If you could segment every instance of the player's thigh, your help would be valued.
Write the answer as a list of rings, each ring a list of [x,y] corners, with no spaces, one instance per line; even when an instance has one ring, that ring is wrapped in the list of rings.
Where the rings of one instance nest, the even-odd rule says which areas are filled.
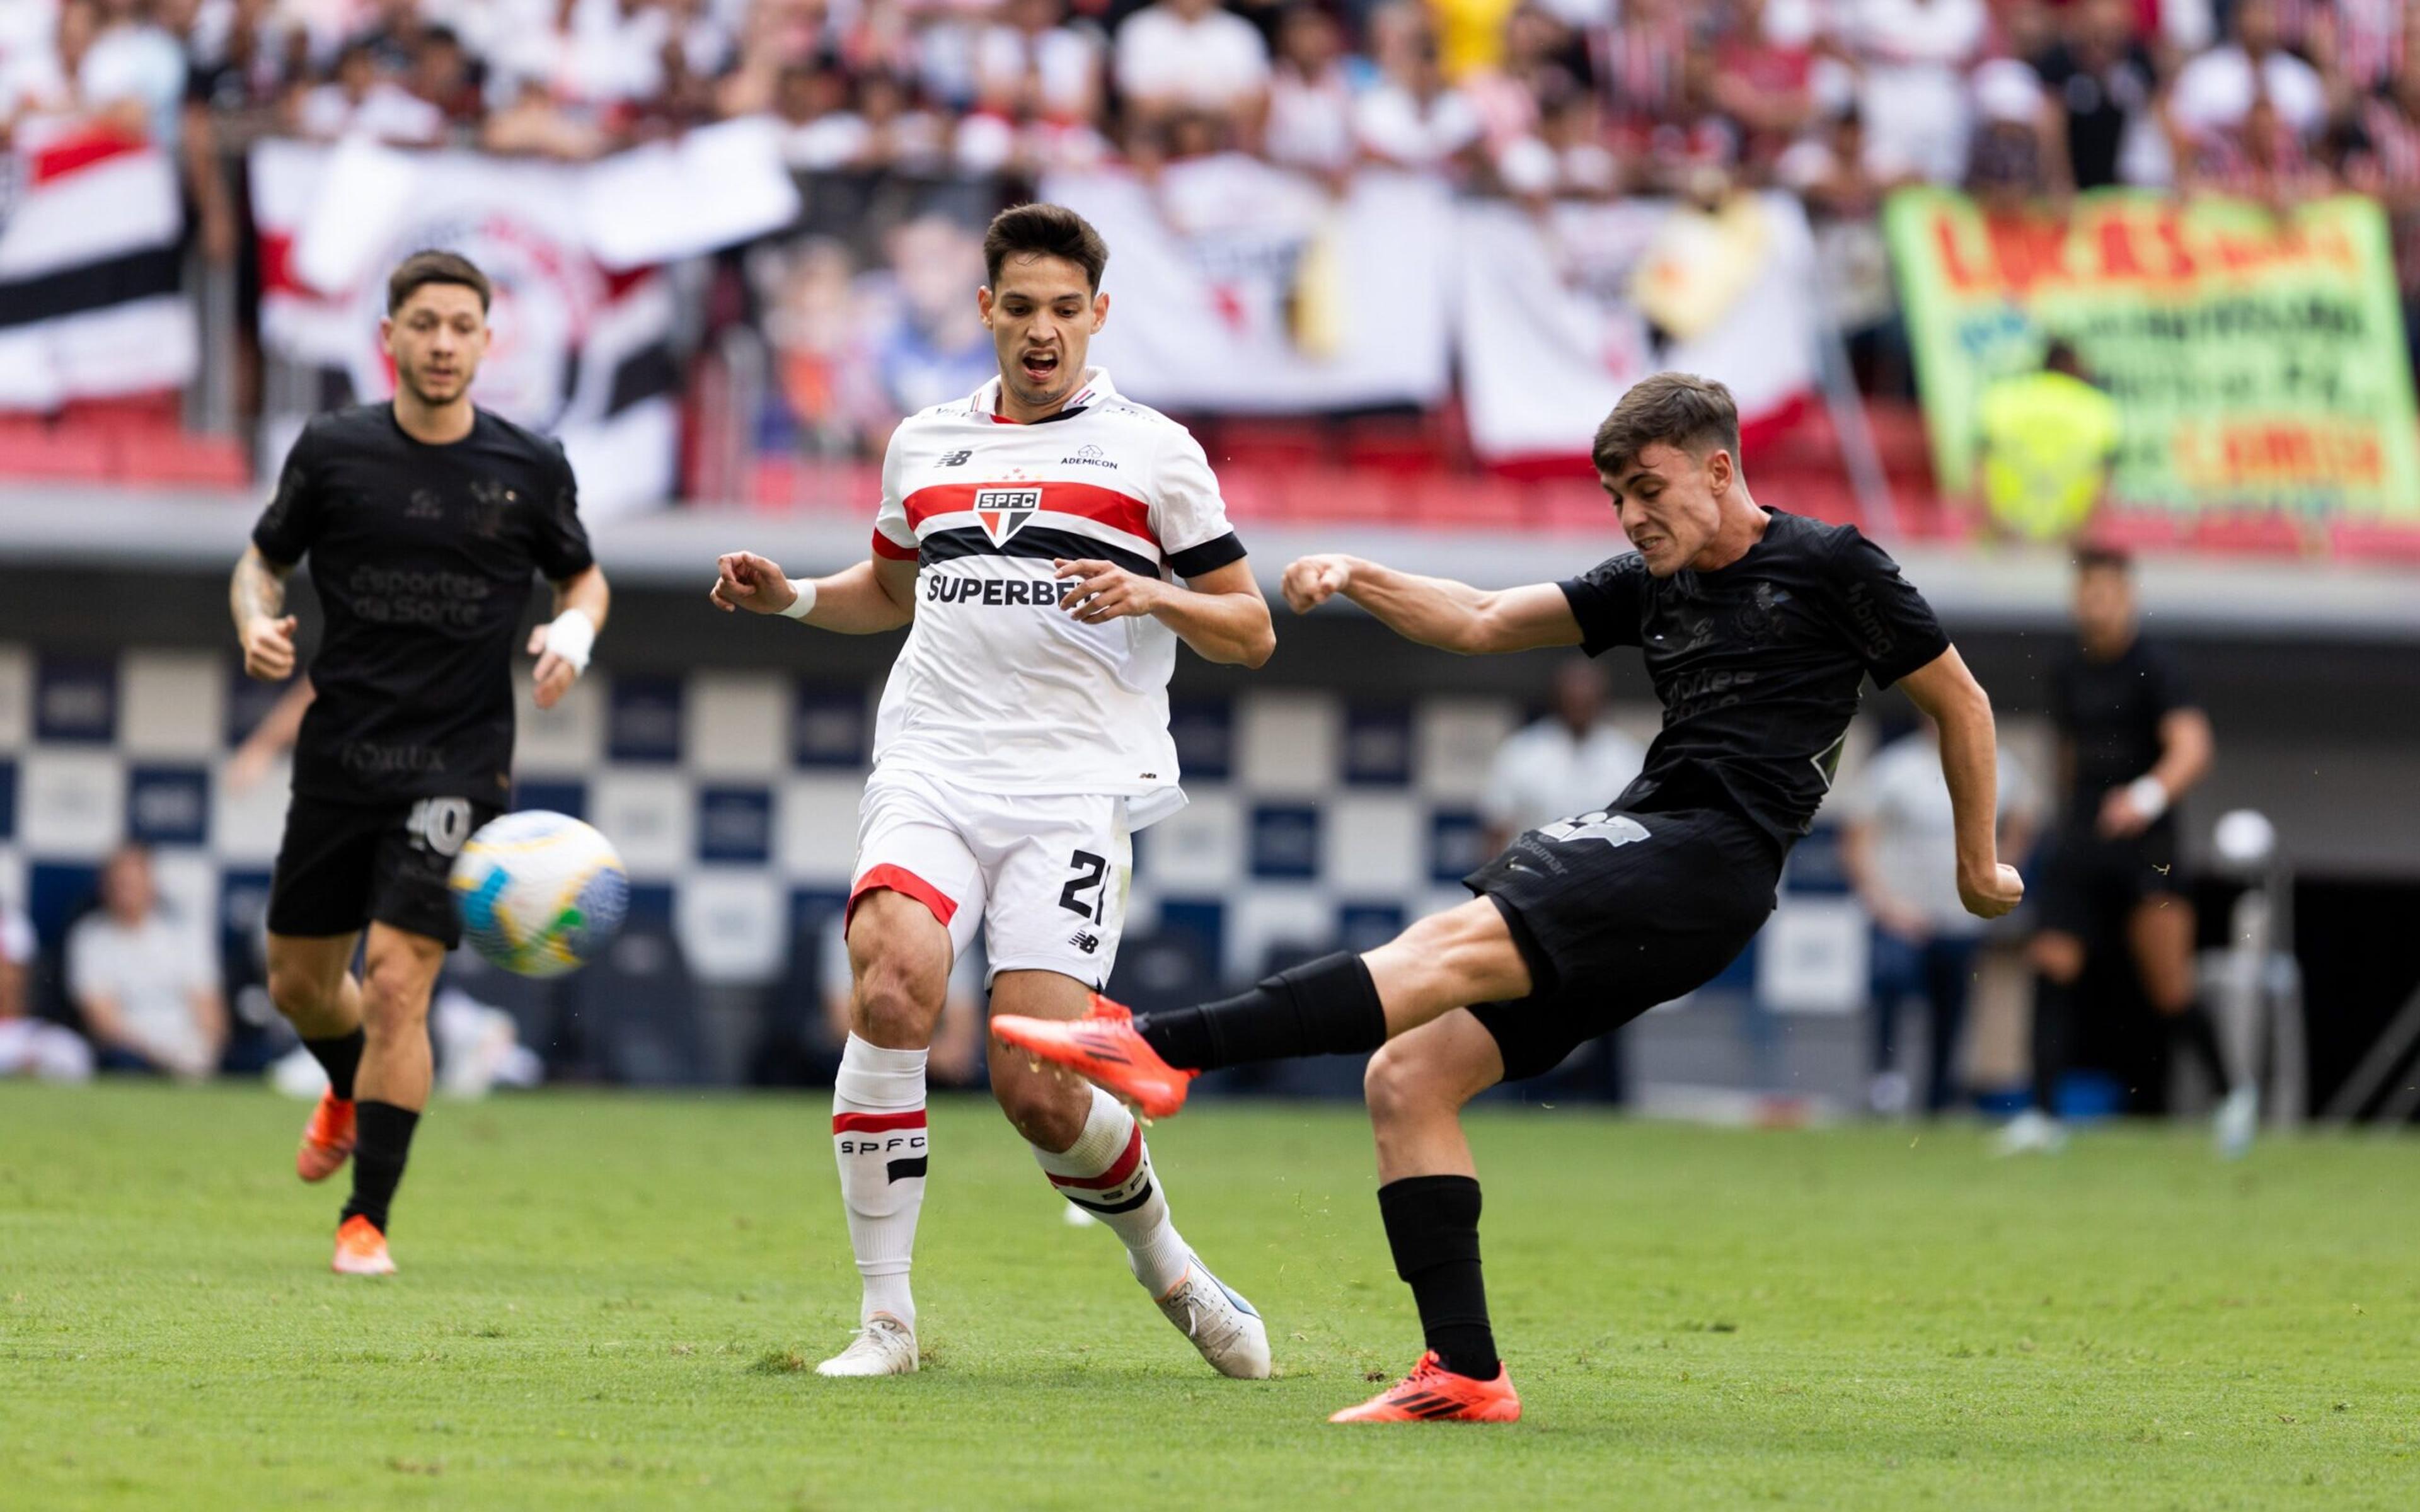
[[[330,942],[353,939],[369,920],[380,845],[397,812],[392,805],[336,804],[298,795],[290,802],[272,875],[265,925],[271,937]],[[344,951],[344,964],[350,964],[350,948]],[[334,950],[333,942],[320,949]]]
[[[851,1029],[885,1048],[921,1048],[927,1045],[944,1007],[950,972],[958,955],[970,947],[984,914],[987,885],[952,802],[924,779],[908,775],[878,773],[869,781],[861,807],[858,856],[851,885],[845,935],[851,971]]]
[[[2193,951],[2195,934],[2195,918],[2191,903],[2177,893],[2153,893],[2134,903],[2127,918],[2127,938],[2141,983],[2154,1009],[2164,1012],[2180,1012],[2191,1002],[2194,993]]]
[[[1471,1003],[1528,996],[1533,988],[1532,973],[1504,911],[1489,899],[1479,898],[1417,921],[1390,942],[1368,953],[1366,961],[1378,992],[1390,1035],[1401,1035]]]
[[[371,885],[370,917],[375,939],[379,925],[437,943],[440,958],[460,942],[462,928],[458,907],[451,887],[451,868],[470,836],[502,812],[501,807],[459,796],[428,796],[412,800],[395,823],[381,832]],[[365,974],[365,991],[371,985]]]
[[[1122,937],[1132,852],[1124,799],[1112,796],[969,795],[978,813],[976,846],[985,866],[989,895],[985,918],[986,958],[995,978],[1013,972],[1053,973],[1094,989],[1107,985]]]
[[[847,1027],[859,1037],[883,1048],[918,1049],[927,1048],[945,1008],[954,953],[951,932],[914,896],[879,887],[853,898],[845,935],[851,977]]]

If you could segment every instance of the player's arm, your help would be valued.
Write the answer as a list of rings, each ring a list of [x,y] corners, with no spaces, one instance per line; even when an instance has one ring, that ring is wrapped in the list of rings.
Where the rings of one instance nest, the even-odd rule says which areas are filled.
[[[541,710],[553,707],[585,670],[597,636],[601,632],[610,610],[611,590],[601,568],[593,563],[553,584],[553,617],[549,624],[534,628],[527,653],[538,658],[534,672],[535,702]]]
[[[1063,587],[1062,609],[1086,625],[1147,614],[1164,624],[1199,655],[1210,661],[1256,669],[1264,665],[1274,652],[1274,631],[1267,606],[1246,559],[1239,558],[1181,583],[1139,574],[1104,560],[1059,560],[1054,564]]]
[[[294,671],[296,617],[285,612],[286,582],[293,564],[272,563],[255,546],[248,546],[236,566],[230,581],[230,609],[248,675],[263,681],[282,681]]]
[[[1544,647],[1580,645],[1585,638],[1568,595],[1558,583],[1534,584],[1501,590],[1481,590],[1458,581],[1403,573],[1364,559],[1343,555],[1319,555],[1300,559],[1287,567],[1281,585],[1289,607],[1302,614],[1340,594],[1362,607],[1401,636],[1418,643],[1465,655],[1500,654]]]
[[[727,552],[718,559],[718,579],[709,600],[724,613],[743,609],[756,614],[780,614],[819,628],[845,634],[872,634],[896,629],[912,622],[918,563],[877,554],[824,579],[788,579],[778,563],[754,552]]]
[[[1952,801],[1959,895],[1967,911],[1986,919],[2009,913],[2023,898],[2023,883],[2015,869],[1997,860],[1997,736],[1991,702],[1953,645],[1899,682],[1913,702],[1938,723],[1941,766]]]
[[[2157,726],[2162,753],[2151,769],[2130,784],[2108,793],[2102,806],[2099,827],[2105,836],[2123,837],[2139,833],[2159,818],[2174,801],[2208,775],[2214,752],[2214,734],[2206,714],[2196,707],[2177,707],[2163,715]]]

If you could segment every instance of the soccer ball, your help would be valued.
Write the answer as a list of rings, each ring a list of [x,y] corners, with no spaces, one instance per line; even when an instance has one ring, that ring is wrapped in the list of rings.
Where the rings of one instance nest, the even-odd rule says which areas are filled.
[[[450,879],[470,944],[490,964],[526,977],[550,978],[575,970],[609,944],[624,921],[629,900],[629,882],[617,853],[600,832],[576,818],[544,810],[505,814],[482,827],[467,841],[454,863]]]

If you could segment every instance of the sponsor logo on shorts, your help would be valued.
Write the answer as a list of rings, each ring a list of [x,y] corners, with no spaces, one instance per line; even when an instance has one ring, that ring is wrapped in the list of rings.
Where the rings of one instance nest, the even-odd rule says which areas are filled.
[[[1088,956],[1095,953],[1100,943],[1099,936],[1089,931],[1079,930],[1069,937],[1068,943]]]

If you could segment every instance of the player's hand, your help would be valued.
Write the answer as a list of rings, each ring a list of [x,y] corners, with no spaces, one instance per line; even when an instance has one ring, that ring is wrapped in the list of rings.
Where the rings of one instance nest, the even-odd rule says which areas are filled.
[[[256,615],[248,622],[241,638],[245,672],[256,679],[273,682],[284,680],[293,672],[296,659],[293,639],[298,621],[293,614],[275,619]]]
[[[562,699],[577,679],[579,672],[570,662],[548,650],[549,625],[541,624],[534,629],[527,647],[528,653],[538,658],[534,673],[535,704],[541,709],[551,709]]]
[[[1099,624],[1117,618],[1147,615],[1166,602],[1171,587],[1161,579],[1142,577],[1104,560],[1054,560],[1055,577],[1063,583],[1074,579],[1073,589],[1063,589],[1061,609],[1083,624]]]
[[[1958,885],[1962,903],[1971,915],[1983,918],[1994,918],[2011,912],[2022,901],[2024,889],[2021,876],[2014,867],[1996,862],[1992,872],[1981,877],[1969,877],[1962,872]]]
[[[1339,554],[1301,557],[1288,565],[1281,578],[1281,591],[1289,607],[1297,614],[1305,613],[1345,590],[1350,583],[1352,558]]]
[[[710,601],[724,613],[742,608],[758,614],[776,614],[788,608],[799,595],[778,563],[752,552],[740,551],[724,554],[718,559],[718,579],[710,594]]]
[[[2103,838],[2123,839],[2141,834],[2148,826],[2151,819],[2135,807],[2127,786],[2109,790],[2105,795],[2098,819],[2097,829]]]

